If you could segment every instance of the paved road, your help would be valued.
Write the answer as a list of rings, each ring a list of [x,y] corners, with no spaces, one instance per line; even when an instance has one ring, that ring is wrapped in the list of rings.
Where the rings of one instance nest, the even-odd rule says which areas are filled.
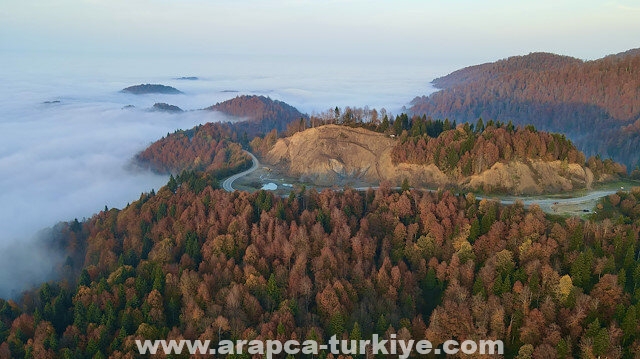
[[[539,205],[543,211],[550,213],[567,212],[567,206],[579,206],[590,210],[600,198],[610,195],[620,190],[592,190],[585,195],[577,197],[559,198],[556,196],[534,196],[528,197],[506,196],[486,196],[476,195],[476,199],[485,199],[496,200],[505,205],[509,205],[514,203],[518,200],[522,201],[525,207],[535,204]],[[361,191],[367,191],[369,187],[359,187],[354,190]],[[430,189],[419,189],[425,191],[434,192],[438,190]],[[377,189],[379,186],[372,186],[371,189]],[[393,190],[399,190],[401,187],[394,187]]]
[[[555,212],[559,207],[566,206],[572,206],[570,205],[578,206],[582,205],[589,209],[601,198],[614,193],[617,193],[617,190],[594,190],[583,196],[577,197],[563,198],[539,196],[533,197],[494,197],[488,196],[487,199],[493,199],[498,200],[503,204],[512,204],[517,200],[521,200],[526,207],[532,204],[537,204],[546,212]],[[481,196],[475,196],[479,199],[484,198]]]
[[[253,164],[252,167],[244,171],[231,176],[222,182],[222,186],[225,191],[231,192],[235,191],[232,186],[234,181],[256,170],[259,166],[259,162],[257,158],[253,154],[248,151],[245,151],[252,159]]]

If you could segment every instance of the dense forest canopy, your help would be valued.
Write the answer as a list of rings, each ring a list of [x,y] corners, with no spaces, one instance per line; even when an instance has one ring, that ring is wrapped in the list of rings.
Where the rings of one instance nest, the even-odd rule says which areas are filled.
[[[173,105],[172,105],[165,103],[156,103],[152,106],[151,110],[154,111],[159,111],[171,113],[179,113],[184,112],[180,107]]]
[[[467,124],[454,130],[444,122],[441,126],[443,130],[435,137],[428,136],[426,132],[420,130],[436,122],[417,117],[413,119],[411,127],[411,136],[403,136],[394,149],[394,161],[421,164],[436,164],[439,168],[449,171],[455,171],[462,175],[469,175],[473,173],[479,173],[489,168],[499,161],[509,161],[513,159],[541,159],[547,161],[563,160],[572,163],[585,164],[584,155],[573,146],[571,142],[562,135],[536,131],[535,127],[515,128],[511,123],[506,124],[490,122],[486,127],[482,121],[478,121],[475,129]]]
[[[587,156],[599,154],[626,164],[629,169],[635,168],[640,160],[640,78],[640,50],[637,49],[593,61],[584,61],[563,56],[541,53],[513,57],[493,63],[469,67],[435,80],[434,84],[442,90],[428,96],[419,97],[413,100],[410,112],[416,114],[425,114],[437,117],[455,118],[459,121],[474,121],[479,118],[513,122],[521,125],[532,124],[542,129],[567,134]]]
[[[250,166],[252,160],[242,149],[241,145],[237,143],[237,134],[227,124],[213,123],[207,123],[185,131],[179,130],[155,142],[136,156],[137,163],[160,173],[178,174],[184,171],[201,171],[223,173],[229,173]]]
[[[262,96],[252,96],[244,95],[209,107],[207,110],[220,111],[230,116],[238,117],[239,121],[222,123],[207,123],[188,130],[178,130],[156,141],[136,156],[135,161],[140,165],[161,173],[177,174],[183,171],[202,171],[215,172],[220,176],[248,167],[251,163],[249,156],[241,150],[243,146],[247,147],[252,139],[257,136],[262,136],[271,131],[284,133],[286,129],[295,124],[307,121],[307,116],[288,104]],[[169,109],[167,104],[160,104],[162,109]]]
[[[466,124],[455,127],[447,120],[443,121],[414,116],[409,120],[407,115],[402,115],[394,121],[393,129],[397,132],[402,131],[399,140],[392,153],[394,161],[398,163],[434,164],[443,171],[458,178],[480,173],[491,168],[496,162],[507,162],[516,160],[526,162],[530,160],[551,161],[562,161],[568,164],[585,165],[593,171],[597,179],[608,174],[625,175],[626,171],[625,167],[609,159],[604,161],[598,157],[592,157],[586,160],[584,154],[580,151],[562,134],[537,131],[534,126],[516,127],[512,122],[506,123],[488,121],[486,125],[481,119],[474,124]],[[397,126],[398,121],[403,122],[403,126]]]
[[[442,343],[446,339],[502,339],[507,345],[507,357],[530,352],[536,357],[566,357],[610,354],[629,357],[639,352],[640,336],[636,320],[640,306],[640,265],[637,260],[640,223],[640,189],[604,198],[590,220],[549,216],[535,206],[526,211],[520,203],[510,206],[449,192],[392,191],[387,183],[374,191],[299,191],[283,199],[264,191],[227,193],[218,189],[218,179],[242,167],[248,161],[239,144],[237,129],[230,124],[208,124],[166,136],[138,156],[159,171],[181,173],[156,193],[145,194],[122,210],[106,209],[85,222],[75,221],[58,226],[57,245],[65,248],[68,257],[60,271],[65,280],[48,283],[22,297],[18,302],[0,300],[0,358],[19,357],[70,358],[133,357],[136,339],[280,339],[297,338],[325,340],[334,334],[346,338],[366,338],[375,333]],[[476,150],[485,154],[484,143],[496,143],[498,158],[533,157],[584,163],[584,157],[565,137],[493,121],[458,126],[453,122],[406,115],[378,117],[376,110],[349,109],[333,111],[333,118],[291,121],[287,134],[328,122],[349,126],[361,126],[398,137],[394,155],[398,161],[425,163],[437,161],[428,146],[451,148],[477,161]],[[278,131],[251,142],[265,145],[274,141]],[[596,162],[603,168],[613,162]]]
[[[395,333],[400,339],[428,339],[437,344],[447,339],[504,339],[508,357],[529,352],[535,357],[634,357],[640,348],[640,333],[637,322],[640,308],[640,263],[637,259],[640,227],[640,189],[605,197],[591,220],[547,216],[535,206],[526,211],[520,203],[509,206],[448,192],[392,191],[386,185],[375,191],[310,191],[293,193],[285,199],[263,191],[227,193],[207,185],[197,189],[182,181],[146,195],[122,210],[105,210],[84,223],[70,222],[61,230],[69,257],[62,270],[71,274],[63,281],[45,284],[16,302],[0,300],[0,357],[68,358],[133,357],[135,339],[282,339],[297,338],[325,340],[333,334],[347,338],[368,338],[373,332],[387,337]]]

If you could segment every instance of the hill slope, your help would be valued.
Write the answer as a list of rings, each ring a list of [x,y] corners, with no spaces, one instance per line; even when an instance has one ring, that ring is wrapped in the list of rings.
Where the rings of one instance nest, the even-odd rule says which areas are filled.
[[[524,56],[517,56],[491,63],[464,68],[432,82],[442,90],[431,95],[414,99],[410,111],[415,114],[425,114],[437,117],[449,117],[464,121],[474,121],[480,118],[505,121],[512,120],[517,124],[532,124],[546,130],[566,133],[580,149],[589,155],[599,154],[609,156],[631,168],[635,167],[640,159],[640,109],[640,48],[593,61],[584,61],[564,56],[542,53],[535,53]]]
[[[283,132],[292,124],[299,124],[301,119],[306,119],[306,115],[302,114],[295,108],[283,102],[260,96],[239,96],[234,99],[219,103],[206,109],[210,110],[221,111],[231,116],[239,117],[241,121],[222,123],[207,123],[188,130],[179,130],[158,140],[136,156],[135,161],[140,165],[161,173],[168,173],[177,174],[185,170],[214,172],[219,176],[224,176],[251,166],[251,158],[243,152],[242,147],[247,145],[255,136],[264,134],[272,131]],[[169,111],[182,111],[178,107],[160,103],[156,103],[154,109]],[[276,132],[272,132],[272,136],[276,137]]]
[[[184,112],[180,107],[173,105],[172,105],[165,103],[156,103],[152,106],[151,111],[156,111],[172,113],[179,113]]]
[[[300,112],[294,107],[284,102],[276,100],[263,96],[256,96],[242,95],[230,100],[225,101],[206,108],[206,110],[219,111],[231,116],[241,118],[246,122],[242,129],[250,133],[266,133],[274,129],[280,132],[285,131],[290,123],[308,118],[308,116]]]
[[[306,130],[279,140],[265,156],[266,162],[280,167],[289,174],[320,185],[348,184],[360,181],[371,184],[389,181],[398,186],[406,177],[413,186],[434,187],[454,187],[470,190],[498,191],[517,194],[532,194],[561,192],[590,186],[594,180],[593,171],[586,166],[584,156],[563,136],[523,129],[508,130],[501,127],[489,126],[481,132],[473,132],[468,125],[445,131],[436,138],[424,136],[418,138],[406,137],[395,139],[383,134],[364,129],[335,125],[327,125]],[[609,179],[610,175],[604,175],[602,170],[597,170],[597,180]],[[592,167],[601,168],[603,163],[591,158]],[[610,172],[622,170],[617,167]]]
[[[178,174],[183,171],[200,171],[215,172],[222,175],[239,170],[251,165],[251,161],[237,141],[235,134],[227,124],[208,123],[185,131],[179,130],[155,142],[143,151],[136,155],[135,159],[138,164],[159,173],[165,173]]]
[[[184,185],[165,186],[155,194],[146,194],[122,210],[102,211],[84,223],[72,222],[60,229],[61,240],[70,256],[61,271],[82,273],[57,282],[46,283],[17,302],[0,300],[0,358],[139,358],[135,340],[179,339],[223,340],[314,339],[325,343],[331,336],[365,338],[397,334],[398,339],[429,340],[436,346],[451,338],[482,338],[504,341],[506,358],[514,358],[527,349],[538,357],[605,357],[611,353],[622,353],[617,357],[631,358],[640,344],[636,310],[640,304],[639,264],[635,259],[640,227],[640,190],[612,195],[602,202],[598,221],[550,218],[535,207],[526,212],[521,205],[504,206],[487,200],[477,202],[474,197],[416,191],[395,193],[383,187],[375,191],[308,191],[285,199],[263,191],[228,193],[205,186],[198,191]]]

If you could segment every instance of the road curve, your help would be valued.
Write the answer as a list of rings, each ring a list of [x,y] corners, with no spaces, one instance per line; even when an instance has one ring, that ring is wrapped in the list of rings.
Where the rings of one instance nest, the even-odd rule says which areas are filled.
[[[259,166],[259,162],[257,158],[249,151],[245,151],[252,159],[253,164],[252,167],[242,172],[233,175],[224,180],[222,184],[222,188],[227,192],[231,192],[235,191],[232,186],[234,181],[256,170]]]

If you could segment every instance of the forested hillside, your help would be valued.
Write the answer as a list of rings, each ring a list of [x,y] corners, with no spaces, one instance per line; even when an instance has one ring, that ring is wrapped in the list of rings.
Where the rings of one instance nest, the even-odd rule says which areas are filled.
[[[219,111],[245,121],[239,124],[239,133],[247,132],[249,136],[266,133],[274,129],[280,132],[285,131],[290,123],[308,118],[308,116],[299,112],[297,109],[281,101],[262,96],[258,96],[242,95],[230,100],[222,102],[206,108],[206,110]]]
[[[625,164],[631,169],[635,168],[640,158],[640,75],[640,50],[638,49],[592,61],[583,61],[563,56],[540,53],[513,57],[493,63],[469,67],[435,80],[434,84],[442,90],[428,96],[419,97],[413,100],[410,112],[417,114],[426,114],[431,116],[455,118],[459,121],[475,121],[479,118],[513,122],[522,125],[531,124],[542,129],[567,134],[587,156],[599,154],[604,157],[610,157]]]
[[[120,92],[135,94],[137,95],[148,94],[182,94],[182,92],[177,89],[173,87],[159,84],[139,84],[141,85],[136,85],[125,88]]]
[[[509,206],[451,192],[393,191],[387,182],[374,191],[297,191],[284,199],[265,191],[228,193],[218,189],[218,178],[249,163],[237,142],[249,141],[230,124],[208,124],[186,131],[177,131],[154,144],[139,156],[158,171],[181,173],[157,192],[146,193],[125,208],[105,210],[83,222],[74,221],[57,226],[56,244],[69,256],[60,269],[61,280],[44,284],[15,301],[0,300],[0,358],[136,358],[135,339],[314,339],[325,342],[331,335],[366,340],[374,333],[406,339],[428,339],[437,345],[448,339],[504,339],[507,358],[529,354],[535,357],[631,357],[640,354],[640,331],[637,324],[640,308],[640,265],[638,261],[640,224],[640,188],[605,197],[590,220],[545,215],[536,205],[526,211],[521,203]],[[532,158],[578,164],[586,161],[567,138],[499,122],[464,125],[405,114],[366,122],[358,119],[357,111],[346,111],[332,120],[336,128],[367,127],[393,143],[394,160],[408,164],[437,164],[452,176],[469,166],[491,166],[485,159]],[[323,123],[318,119],[290,123],[290,134]],[[589,159],[603,173],[617,170],[615,163]],[[267,146],[277,137],[275,131],[259,144]],[[456,162],[449,158],[452,150],[461,156]]]
[[[372,333],[417,339],[427,338],[437,344],[447,339],[504,339],[508,358],[520,353],[533,353],[533,357],[634,357],[640,347],[640,334],[637,323],[640,307],[640,264],[636,261],[640,228],[640,190],[608,196],[599,207],[597,220],[548,217],[535,206],[526,212],[522,205],[502,206],[496,202],[476,201],[472,195],[460,196],[415,191],[395,192],[384,186],[375,191],[316,192],[294,193],[286,200],[263,191],[227,193],[208,186],[196,188],[183,181],[144,196],[124,209],[104,211],[84,223],[71,222],[62,231],[70,256],[65,268],[81,275],[45,285],[16,302],[0,300],[0,358],[70,358],[133,357],[136,338],[162,339],[299,338],[325,340],[332,335],[368,339]]]
[[[241,145],[237,143],[238,139],[236,134],[227,124],[213,123],[207,123],[185,131],[179,130],[155,142],[136,156],[137,163],[160,173],[178,174],[184,171],[202,171],[213,172],[223,175],[250,166],[252,160],[242,149]]]
[[[237,118],[237,121],[220,123],[207,123],[188,130],[179,130],[156,141],[136,156],[135,161],[141,166],[149,168],[157,172],[177,174],[183,171],[203,171],[214,172],[220,177],[240,170],[251,165],[250,157],[242,151],[242,146],[248,146],[250,141],[256,136],[263,136],[271,131],[275,137],[279,131],[283,133],[289,128],[299,126],[301,122],[306,123],[308,117],[286,103],[261,96],[239,96],[233,99],[211,106],[205,110],[219,111]]]
[[[480,120],[473,131],[471,126],[465,125],[457,129],[448,129],[434,138],[427,136],[416,135],[402,138],[393,150],[393,158],[395,162],[403,162],[419,164],[434,164],[443,170],[460,177],[480,173],[490,168],[499,161],[510,161],[514,159],[553,161],[561,160],[570,163],[585,164],[585,156],[563,135],[536,131],[535,127],[516,128],[511,124],[506,125],[499,123],[490,122],[486,128]]]
[[[435,120],[430,117],[403,114],[393,117],[383,111],[347,107],[343,109],[338,108],[307,119],[303,117],[292,121],[287,116],[273,118],[284,131],[275,128],[264,134],[257,130],[266,123],[247,119],[243,121],[200,125],[186,131],[177,131],[157,141],[135,157],[137,162],[158,172],[177,174],[184,170],[216,172],[218,178],[250,166],[250,159],[241,148],[249,148],[273,164],[285,162],[292,166],[283,170],[304,180],[309,179],[318,185],[339,184],[339,180],[362,179],[374,185],[388,179],[398,186],[405,178],[418,187],[455,187],[467,190],[498,191],[515,194],[552,193],[590,187],[594,181],[605,181],[626,173],[625,168],[610,160],[603,160],[599,157],[586,158],[564,135],[537,131],[534,125],[516,126],[511,122],[483,121],[458,126],[455,121]],[[297,141],[299,149],[289,149],[289,143],[277,153],[269,154],[280,137],[291,136],[312,127],[319,127],[327,124],[361,128],[388,135],[374,138],[361,131],[354,139],[345,137],[346,131],[326,130]],[[259,118],[266,113],[260,109],[240,106],[245,101],[267,100],[256,97],[239,97],[234,100],[237,106]],[[276,101],[271,103],[284,108],[289,107]],[[324,138],[326,143],[315,143]],[[297,158],[288,158],[296,153]]]

